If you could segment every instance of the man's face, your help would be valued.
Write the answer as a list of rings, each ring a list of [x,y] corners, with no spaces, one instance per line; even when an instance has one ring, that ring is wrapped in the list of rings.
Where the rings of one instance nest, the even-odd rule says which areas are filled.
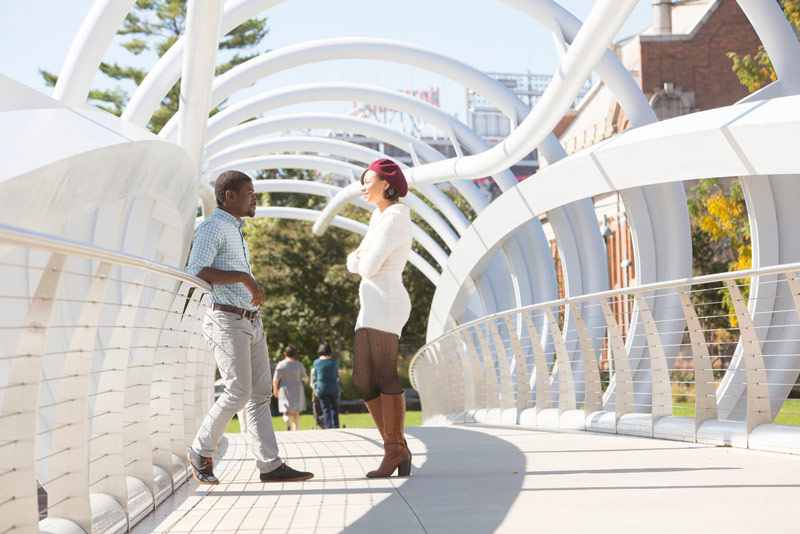
[[[226,203],[226,207],[230,208],[231,213],[238,218],[247,216],[252,217],[255,215],[257,200],[252,182],[247,182],[240,187],[239,192],[229,191],[226,192],[228,199]]]

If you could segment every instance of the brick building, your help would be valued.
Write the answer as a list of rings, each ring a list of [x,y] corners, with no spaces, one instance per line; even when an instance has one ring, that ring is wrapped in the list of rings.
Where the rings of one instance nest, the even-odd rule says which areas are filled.
[[[614,44],[614,51],[643,90],[660,121],[685,114],[733,104],[748,94],[731,69],[732,63],[726,53],[751,54],[757,51],[760,41],[736,0],[653,0],[653,24],[643,32]],[[622,131],[630,126],[630,122],[609,89],[599,81],[561,127],[560,140],[568,153],[573,153]],[[626,221],[624,207],[617,194],[607,194],[594,199],[599,225],[609,252],[610,288],[618,288],[635,283],[635,268],[630,231]],[[553,239],[547,220],[543,220],[548,238]],[[559,270],[557,254],[553,256]]]

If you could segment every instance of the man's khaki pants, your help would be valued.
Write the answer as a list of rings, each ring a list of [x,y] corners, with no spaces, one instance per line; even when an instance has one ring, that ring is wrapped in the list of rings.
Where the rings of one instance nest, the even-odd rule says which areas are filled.
[[[258,469],[262,472],[268,472],[280,467],[281,463],[270,410],[272,391],[272,380],[265,335],[260,317],[251,321],[234,313],[216,310],[207,310],[203,326],[204,335],[213,353],[226,387],[205,418],[193,442],[192,448],[203,457],[212,457],[225,430],[234,415],[244,408],[251,447]]]

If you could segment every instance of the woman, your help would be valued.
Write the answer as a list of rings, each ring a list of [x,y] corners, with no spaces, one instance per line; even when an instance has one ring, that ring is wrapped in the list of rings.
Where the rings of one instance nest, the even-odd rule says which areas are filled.
[[[372,163],[361,177],[361,189],[365,202],[378,206],[371,218],[368,231],[359,247],[347,257],[347,269],[362,276],[359,289],[360,309],[356,324],[353,371],[353,381],[365,400],[368,409],[384,441],[384,457],[379,467],[366,475],[371,478],[391,476],[396,469],[401,477],[410,475],[411,455],[404,437],[405,397],[397,372],[398,339],[410,313],[411,306],[409,297],[402,283],[402,272],[411,251],[412,231],[409,208],[398,203],[398,199],[405,196],[409,188],[399,165],[388,159],[381,159]]]
[[[283,414],[283,419],[287,424],[287,430],[290,430],[289,424],[290,418],[292,430],[297,431],[299,426],[299,412],[305,411],[305,392],[301,381],[308,381],[308,376],[304,367],[297,359],[297,353],[294,347],[287,345],[284,351],[284,359],[276,365],[273,381],[273,395],[278,398],[279,411]]]

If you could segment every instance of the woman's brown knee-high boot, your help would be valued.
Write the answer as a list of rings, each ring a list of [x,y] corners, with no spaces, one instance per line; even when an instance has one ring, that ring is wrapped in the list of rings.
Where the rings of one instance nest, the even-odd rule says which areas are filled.
[[[411,456],[404,437],[405,399],[405,393],[397,395],[387,395],[381,394],[381,402],[384,430],[384,456],[380,465],[376,470],[367,473],[367,477],[371,478],[391,476],[398,469],[398,476],[406,476],[410,475]]]
[[[381,397],[380,395],[377,397],[369,401],[366,401],[366,404],[368,411],[372,417],[378,429],[382,439],[384,438],[384,428]]]
[[[385,440],[381,395],[365,403],[369,412],[379,431],[382,440]],[[409,452],[409,459],[413,458],[408,448],[406,440],[404,438],[403,442]],[[402,405],[405,406],[405,401]]]

